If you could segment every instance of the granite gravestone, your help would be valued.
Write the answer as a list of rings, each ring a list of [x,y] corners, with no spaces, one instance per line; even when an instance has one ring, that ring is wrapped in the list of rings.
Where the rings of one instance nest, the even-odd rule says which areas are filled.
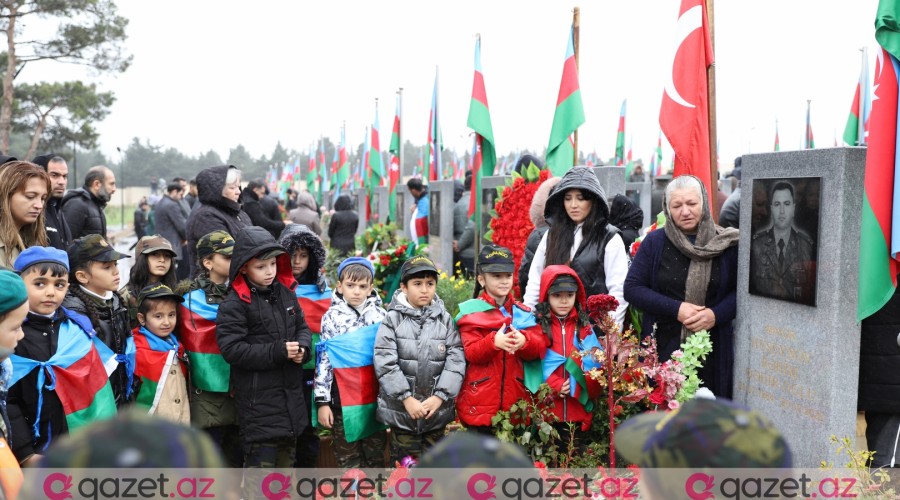
[[[453,269],[453,210],[454,180],[444,180],[442,181],[430,181],[429,186],[430,201],[429,222],[429,254],[439,269],[452,275]]]
[[[792,451],[795,466],[814,467],[833,456],[834,447],[830,442],[831,435],[855,439],[860,326],[856,319],[858,279],[858,258],[865,155],[865,148],[835,148],[743,156],[741,199],[741,228],[751,228],[751,219],[767,207],[753,207],[755,180],[778,178],[821,178],[820,219],[828,229],[827,236],[819,239],[815,306],[749,294],[752,233],[741,230],[737,292],[737,316],[735,334],[734,398],[769,417],[786,437]]]
[[[386,223],[390,215],[389,208],[389,186],[379,186],[375,188],[374,193],[375,200],[374,205],[376,208],[376,213],[377,217],[374,219],[379,223]]]

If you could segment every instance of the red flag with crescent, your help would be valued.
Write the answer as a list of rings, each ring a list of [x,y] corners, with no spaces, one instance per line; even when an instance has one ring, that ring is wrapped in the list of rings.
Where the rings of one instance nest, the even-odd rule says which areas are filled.
[[[710,155],[707,69],[714,61],[706,8],[704,0],[682,0],[676,30],[672,70],[666,83],[660,111],[660,127],[674,150],[674,175],[690,174],[698,177],[703,181],[712,200],[714,192],[710,178]]]

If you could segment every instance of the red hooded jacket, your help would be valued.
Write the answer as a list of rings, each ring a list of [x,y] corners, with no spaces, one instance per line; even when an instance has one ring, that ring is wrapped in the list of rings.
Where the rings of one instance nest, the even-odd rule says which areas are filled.
[[[490,426],[492,417],[499,411],[508,410],[513,404],[529,395],[524,385],[522,360],[536,360],[546,348],[546,341],[538,324],[519,330],[526,338],[526,344],[513,355],[494,346],[496,333],[506,324],[508,329],[514,314],[530,314],[530,308],[513,300],[512,296],[508,297],[504,307],[506,314],[498,307],[495,300],[483,291],[479,299],[491,305],[494,309],[462,315],[457,318],[457,326],[460,332],[467,364],[466,372],[462,387],[457,398],[457,413],[460,421],[467,426]]]

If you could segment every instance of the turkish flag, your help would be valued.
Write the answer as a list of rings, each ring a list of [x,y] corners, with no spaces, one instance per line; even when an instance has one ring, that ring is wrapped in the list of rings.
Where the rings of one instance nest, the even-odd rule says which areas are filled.
[[[700,178],[706,187],[711,203],[715,196],[710,177],[710,155],[707,69],[714,61],[708,26],[708,19],[704,0],[682,0],[676,30],[672,71],[665,88],[660,111],[660,127],[675,151],[674,176],[690,174]]]

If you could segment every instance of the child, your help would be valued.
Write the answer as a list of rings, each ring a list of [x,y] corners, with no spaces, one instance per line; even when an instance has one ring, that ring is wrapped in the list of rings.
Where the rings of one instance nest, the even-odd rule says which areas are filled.
[[[567,444],[569,432],[568,422],[579,424],[582,431],[589,430],[591,422],[591,412],[584,407],[588,397],[587,388],[577,384],[573,387],[572,376],[566,371],[565,362],[574,352],[581,350],[583,340],[594,333],[587,315],[585,291],[581,281],[573,269],[564,265],[553,265],[545,268],[541,276],[539,300],[535,310],[547,342],[547,350],[543,357],[543,373],[547,373],[552,367],[552,372],[545,378],[546,382],[560,398],[554,398],[553,413],[559,418],[560,424],[556,426],[560,432],[562,442]]]
[[[339,392],[341,381],[334,383],[334,371],[327,351],[323,350],[319,355],[316,367],[315,388],[315,399],[319,424],[333,431],[333,443],[338,464],[342,468],[385,468],[384,453],[386,442],[386,434],[383,429],[375,427],[374,414],[370,416],[374,425],[367,425],[366,430],[355,435],[353,442],[348,442]],[[330,307],[322,319],[322,343],[328,345],[331,339],[353,332],[359,332],[360,328],[380,323],[385,314],[380,297],[373,287],[374,268],[370,260],[360,257],[349,257],[338,266],[338,281]],[[371,336],[367,346],[353,346],[368,352],[372,352],[374,336]],[[363,368],[374,377],[374,371],[370,364]]]
[[[128,311],[123,301],[116,291],[119,287],[120,278],[116,260],[131,258],[115,250],[100,235],[95,234],[76,239],[68,249],[70,268],[69,280],[70,286],[63,306],[89,318],[100,340],[114,352],[119,363],[117,367],[109,376],[117,408],[132,400],[135,346],[129,326]]]
[[[465,370],[465,360],[458,330],[452,318],[435,292],[438,273],[433,261],[419,254],[407,260],[401,267],[401,287],[395,293],[376,338],[374,352],[374,365],[380,388],[377,404],[378,420],[391,427],[391,463],[397,462],[409,455],[418,457],[444,435],[446,425],[455,418],[454,400],[460,390]]]
[[[136,353],[135,375],[140,378],[136,388],[136,405],[149,409],[147,414],[156,415],[176,423],[190,425],[190,419],[184,350],[173,333],[176,329],[177,307],[184,299],[162,283],[143,288],[138,297],[138,309],[137,318],[141,326],[133,331]]]
[[[312,333],[311,353],[315,353],[321,330],[321,322],[332,301],[332,291],[328,286],[323,269],[326,257],[326,249],[320,238],[304,224],[293,224],[285,227],[280,237],[280,243],[290,256],[292,273],[298,284],[295,291],[300,308],[303,310],[306,322]],[[297,468],[315,468],[319,451],[319,439],[316,429],[310,424],[298,438],[297,451]],[[304,395],[307,408],[313,408],[312,387],[315,375],[316,356],[311,356],[308,362],[303,365],[305,381]]]
[[[98,340],[93,339],[94,329],[86,317],[60,307],[68,290],[68,255],[53,247],[30,247],[22,252],[15,261],[15,270],[24,280],[28,295],[29,312],[23,325],[24,338],[17,346],[13,357],[14,375],[10,387],[8,406],[11,427],[15,435],[13,452],[24,467],[35,464],[54,439],[92,421],[115,416],[116,408],[104,361],[115,355]],[[69,371],[76,363],[83,368]]]
[[[460,313],[456,319],[464,349],[467,366],[463,387],[457,402],[458,418],[468,429],[491,435],[492,418],[499,411],[506,411],[516,402],[529,396],[524,384],[522,360],[535,360],[546,348],[543,335],[530,309],[514,300],[511,294],[515,265],[510,249],[486,244],[479,255],[476,280],[483,290],[478,298],[467,301],[460,305]]]
[[[10,425],[6,402],[9,383],[12,372],[12,364],[9,358],[24,335],[21,326],[28,312],[27,295],[25,286],[21,278],[11,271],[0,269],[0,402],[0,472],[0,493],[5,498],[16,498],[24,480],[23,474],[10,448]]]
[[[131,269],[128,283],[118,291],[120,295],[128,308],[131,329],[138,328],[137,313],[137,298],[141,290],[151,284],[162,283],[172,289],[176,287],[176,276],[173,260],[177,255],[169,241],[159,235],[141,237],[135,248],[135,262]]]
[[[236,237],[230,269],[230,288],[226,299],[220,306],[216,320],[218,345],[224,358],[231,366],[233,385],[244,452],[244,466],[252,468],[290,468],[294,466],[297,437],[308,424],[308,412],[303,395],[304,382],[302,364],[310,358],[311,334],[295,296],[296,282],[291,273],[290,258],[267,230],[256,226],[241,228]]]
[[[190,410],[192,424],[207,431],[223,452],[231,467],[240,468],[242,452],[238,437],[237,414],[233,396],[229,393],[231,368],[222,356],[216,341],[216,322],[219,306],[224,300],[228,290],[228,274],[235,240],[225,231],[218,230],[202,236],[197,243],[196,252],[200,274],[183,289],[179,288],[176,292],[183,295],[184,301],[178,309],[179,336],[189,360],[190,380]]]

